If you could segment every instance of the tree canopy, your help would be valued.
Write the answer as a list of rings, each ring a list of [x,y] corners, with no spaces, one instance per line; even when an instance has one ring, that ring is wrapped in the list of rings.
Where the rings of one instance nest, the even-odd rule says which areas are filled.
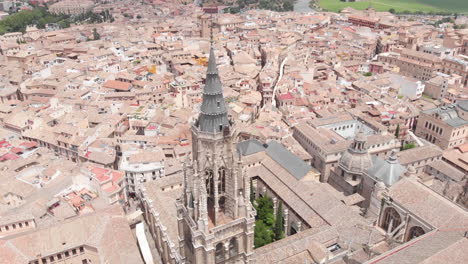
[[[271,229],[261,220],[257,220],[255,223],[254,236],[255,236],[254,240],[254,244],[255,248],[257,248],[268,244],[272,242],[273,242],[273,233]]]
[[[237,0],[238,8],[242,9],[246,7],[253,7],[281,12],[292,11],[294,8],[294,4],[295,0]]]
[[[275,240],[279,240],[283,238],[284,236],[284,221],[282,213],[283,209],[282,208],[282,203],[280,200],[276,215],[274,230]]]
[[[31,10],[24,10],[8,16],[0,21],[0,35],[11,32],[25,32],[28,25],[34,25],[41,29],[45,28],[47,24],[57,24],[62,28],[68,28],[73,23],[100,23],[108,21],[112,22],[114,19],[108,10],[98,14],[90,11],[89,12],[73,16],[65,14],[53,14],[43,7],[37,7]]]
[[[403,145],[402,150],[406,150],[411,149],[416,147],[416,144],[414,143],[410,143]]]
[[[280,202],[277,209],[276,218],[274,211],[272,198],[265,196],[256,199],[254,203],[255,208],[257,211],[254,234],[254,244],[256,248],[263,246],[277,240],[281,240],[284,236],[283,227],[284,229],[284,224],[282,212],[282,203]]]

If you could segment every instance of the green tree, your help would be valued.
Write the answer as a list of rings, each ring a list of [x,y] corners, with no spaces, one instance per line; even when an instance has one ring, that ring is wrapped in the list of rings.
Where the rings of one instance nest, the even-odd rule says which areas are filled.
[[[106,20],[106,16],[110,15],[109,13],[97,14],[89,12],[71,17],[70,15],[64,14],[53,14],[49,12],[46,8],[42,7],[36,7],[32,10],[24,10],[11,15],[0,21],[0,34],[4,34],[8,32],[14,32],[18,31],[25,32],[27,25],[36,25],[39,29],[43,29],[48,24],[53,23],[57,23],[60,27],[65,28],[69,27],[71,23],[77,23],[81,22],[92,23],[100,23]]]
[[[5,25],[1,25],[0,23],[0,35],[2,35],[8,32],[9,32],[7,27]]]
[[[398,138],[399,138],[400,130],[400,124],[397,124],[397,125],[395,133],[395,137]]]
[[[62,28],[66,28],[70,27],[70,22],[67,20],[63,20],[59,22],[58,23],[61,29]]]
[[[250,181],[250,201],[252,204],[252,205],[254,204],[255,196],[253,185],[253,183],[254,182]]]
[[[272,242],[273,240],[273,233],[263,221],[259,220],[255,222],[254,237],[254,244],[255,248],[257,248],[263,246]]]
[[[275,240],[279,240],[283,238],[284,236],[284,221],[283,216],[282,201],[280,201],[278,206],[276,215],[275,224],[274,228]]]
[[[397,13],[396,12],[394,8],[390,8],[392,9],[389,9],[389,12],[393,14]]]
[[[275,220],[274,215],[273,204],[272,199],[266,196],[267,197],[261,197],[255,200],[255,208],[257,212],[254,234],[254,244],[256,248],[270,243],[274,240],[275,236],[274,229]]]
[[[405,144],[402,149],[402,150],[406,150],[411,149],[416,147],[416,144],[414,143],[407,143],[409,144]]]
[[[100,34],[98,33],[96,28],[94,28],[92,34],[93,32],[93,39],[95,40],[99,40],[100,38]]]
[[[294,8],[293,4],[289,1],[285,1],[283,4],[283,10],[280,11],[292,11]]]
[[[271,198],[267,196],[263,197],[261,197],[256,200],[257,219],[261,220],[270,227],[272,227],[274,223],[274,216],[273,203]]]

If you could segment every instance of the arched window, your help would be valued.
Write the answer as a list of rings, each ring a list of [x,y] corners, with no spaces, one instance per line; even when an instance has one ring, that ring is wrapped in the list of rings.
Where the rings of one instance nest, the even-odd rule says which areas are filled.
[[[225,258],[224,257],[224,248],[222,243],[218,243],[216,246],[215,253],[215,263],[220,263],[224,262]]]
[[[420,226],[414,226],[412,227],[411,227],[408,233],[407,240],[405,241],[409,241],[426,233],[425,232]]]
[[[388,232],[391,232],[402,223],[401,218],[398,212],[392,207],[389,207],[385,209],[385,210],[382,223],[381,222],[381,227]]]
[[[225,192],[226,178],[226,169],[223,167],[218,170],[219,180],[218,192],[220,193],[224,193]]]
[[[229,257],[231,258],[237,255],[238,253],[238,247],[237,240],[236,238],[232,238],[230,241],[229,248]]]
[[[214,194],[214,186],[213,171],[211,170],[207,170],[205,171],[206,183],[206,187],[208,196],[210,196]]]

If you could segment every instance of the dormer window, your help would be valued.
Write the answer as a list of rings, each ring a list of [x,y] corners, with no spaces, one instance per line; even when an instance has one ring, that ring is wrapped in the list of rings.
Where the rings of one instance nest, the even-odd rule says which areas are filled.
[[[220,101],[217,101],[217,106],[219,109],[220,105]]]

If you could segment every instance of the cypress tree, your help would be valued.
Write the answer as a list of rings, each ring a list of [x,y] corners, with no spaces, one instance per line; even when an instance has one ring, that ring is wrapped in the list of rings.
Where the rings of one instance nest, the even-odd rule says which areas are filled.
[[[284,234],[283,229],[284,223],[282,209],[282,201],[279,201],[279,204],[277,210],[274,229],[275,236],[275,240],[279,240],[282,239]]]
[[[253,188],[253,184],[251,179],[250,182],[250,200],[253,206],[254,203],[255,197],[255,196]]]
[[[400,126],[398,123],[395,133],[395,137],[398,138],[399,138],[400,130]]]

